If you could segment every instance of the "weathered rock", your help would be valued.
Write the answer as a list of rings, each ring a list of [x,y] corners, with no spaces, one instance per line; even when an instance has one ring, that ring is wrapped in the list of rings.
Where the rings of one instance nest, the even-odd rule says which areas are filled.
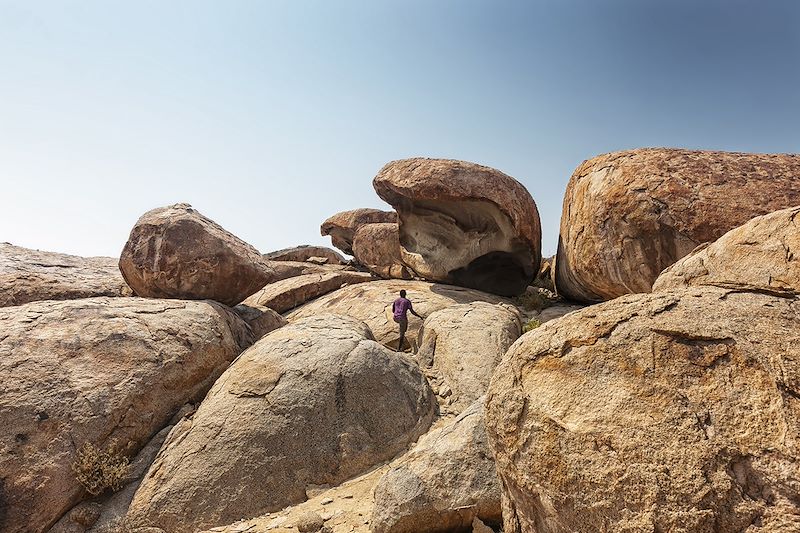
[[[484,427],[482,398],[450,423],[423,436],[413,450],[391,464],[391,468],[381,479],[375,489],[375,501],[370,523],[372,533],[420,533],[468,530],[475,517],[492,524],[499,524],[501,520],[501,495],[493,458],[488,444]]]
[[[254,307],[266,307],[281,313],[291,310],[315,298],[341,288],[346,285],[353,285],[373,280],[370,273],[338,270],[315,274],[309,274],[288,278],[268,285],[245,300],[243,304]]]
[[[212,388],[191,421],[182,422],[174,429],[136,494],[128,517],[173,533],[192,532],[205,527],[223,525],[243,516],[253,517],[306,499],[306,485],[336,484],[394,455],[428,428],[435,414],[435,402],[426,380],[412,361],[375,343],[365,324],[347,317],[324,315],[287,325],[267,335],[239,357]]]
[[[44,252],[25,248],[6,243],[0,243],[0,307],[13,306],[41,300],[67,300],[99,296],[131,296],[132,292],[120,274],[116,259],[103,257],[83,257],[51,252]]]
[[[800,292],[800,258],[795,256],[795,250],[800,250],[800,226],[796,225],[795,218],[800,212],[800,207],[792,207],[755,218],[725,234],[716,241],[700,247],[664,271],[657,279],[653,287],[654,291],[697,285],[708,285],[789,295]]]
[[[232,309],[238,316],[248,324],[255,340],[259,339],[268,333],[289,323],[281,314],[267,307],[261,306],[251,306],[244,303],[236,306]]]
[[[335,250],[321,246],[302,245],[294,247],[283,249],[265,254],[263,258],[274,261],[283,261],[306,262],[313,258],[323,258],[327,260],[324,264],[337,265],[346,263],[345,258]]]
[[[199,213],[187,204],[176,204],[147,212],[137,221],[121,254],[119,266],[125,279],[137,295],[156,298],[209,299],[234,306],[275,278],[275,273],[257,250]]]
[[[0,437],[0,476],[2,480],[0,530],[7,533],[45,531],[86,494],[71,470],[78,449],[86,442],[103,449],[115,441],[123,453],[133,454],[167,423],[177,409],[191,399],[200,398],[250,339],[245,324],[222,306],[211,302],[173,301],[102,297],[60,302],[44,301],[0,309],[0,427],[5,428]]]
[[[472,163],[450,160],[417,158],[391,162],[382,168],[373,181],[376,193],[398,211],[402,262],[424,279],[465,286],[507,296],[520,295],[534,278],[538,270],[541,257],[541,233],[539,217],[535,202],[523,185],[500,171]]]
[[[290,322],[303,318],[316,316],[322,313],[333,313],[353,317],[366,323],[378,342],[385,344],[398,341],[399,333],[398,325],[393,321],[392,310],[392,303],[398,296],[401,289],[407,290],[407,297],[412,301],[415,311],[424,317],[435,311],[457,304],[478,301],[485,301],[491,303],[499,303],[507,300],[497,296],[466,288],[416,281],[381,280],[343,288],[323,296],[287,314]],[[419,319],[409,314],[408,339],[415,339],[421,323]]]
[[[468,406],[484,394],[496,366],[511,345],[521,335],[522,319],[516,308],[507,304],[490,304],[483,301],[451,306],[431,313],[425,320],[419,334],[417,359],[423,367],[433,367],[434,372],[443,378],[444,382],[452,391],[452,408],[457,411]]]
[[[376,223],[397,223],[397,214],[393,212],[382,211],[377,209],[365,208],[360,208],[335,214],[322,223],[320,230],[322,236],[330,235],[334,246],[349,255],[353,254],[352,244],[355,233],[359,227],[365,224]]]
[[[800,526],[800,340],[798,299],[704,287],[662,293],[630,295],[585,309],[546,324],[525,335],[512,346],[496,370],[486,396],[486,429],[496,457],[504,500],[504,532],[596,532],[666,531],[691,533],[797,531]]]
[[[716,240],[726,232],[758,215],[800,204],[800,155],[732,153],[673,149],[640,149],[602,155],[582,163],[570,178],[564,200],[556,265],[556,283],[559,294],[578,301],[593,302],[610,299],[629,293],[649,292],[654,281],[662,271],[703,243]]]
[[[364,266],[371,272],[384,278],[405,279],[411,279],[414,275],[402,262],[399,240],[399,227],[397,223],[376,223],[361,225],[355,233],[352,246],[353,254],[357,262]]]

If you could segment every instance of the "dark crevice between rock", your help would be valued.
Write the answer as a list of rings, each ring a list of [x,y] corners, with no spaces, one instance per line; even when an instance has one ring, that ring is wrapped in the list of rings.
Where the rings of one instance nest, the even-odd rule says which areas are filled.
[[[452,271],[448,274],[454,284],[476,289],[503,296],[515,296],[521,294],[534,279],[533,262],[528,253],[514,254],[507,252],[495,251],[477,258],[464,267]]]

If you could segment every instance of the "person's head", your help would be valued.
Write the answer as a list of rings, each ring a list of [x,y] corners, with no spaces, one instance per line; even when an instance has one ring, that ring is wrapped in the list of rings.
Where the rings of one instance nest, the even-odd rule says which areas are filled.
[[[400,293],[400,297],[405,298],[406,296],[406,291],[404,290],[400,290],[399,295]]]

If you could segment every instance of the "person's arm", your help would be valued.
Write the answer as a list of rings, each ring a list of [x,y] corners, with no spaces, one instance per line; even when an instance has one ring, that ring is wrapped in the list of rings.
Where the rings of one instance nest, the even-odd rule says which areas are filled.
[[[421,319],[423,318],[423,317],[414,311],[413,306],[409,301],[409,310],[412,314]]]

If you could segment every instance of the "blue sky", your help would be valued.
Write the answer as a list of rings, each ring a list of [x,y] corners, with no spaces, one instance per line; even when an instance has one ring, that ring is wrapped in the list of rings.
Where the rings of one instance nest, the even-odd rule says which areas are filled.
[[[334,212],[359,207],[385,207],[371,188],[371,179],[387,161],[413,156],[448,157],[495,166],[528,186],[542,217],[544,255],[555,252],[564,187],[571,173],[584,159],[610,151],[651,145],[761,152],[800,152],[800,2],[719,0],[396,1],[10,1],[0,0],[0,240],[35,248],[88,255],[118,255],[136,218],[150,208],[186,201],[262,251],[303,243],[329,243],[319,235],[319,223]]]

